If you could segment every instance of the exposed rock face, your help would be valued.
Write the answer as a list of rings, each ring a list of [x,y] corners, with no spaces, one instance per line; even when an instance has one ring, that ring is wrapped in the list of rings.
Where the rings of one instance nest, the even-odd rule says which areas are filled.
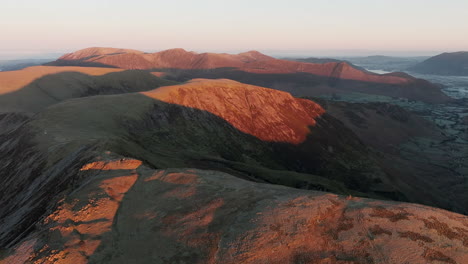
[[[81,67],[64,67],[36,66],[17,71],[0,72],[0,112],[38,112],[46,107],[68,99],[95,95],[112,94],[117,94],[150,90],[154,89],[160,86],[175,84],[176,82],[161,79],[152,74],[145,71],[128,70],[105,68]]]
[[[463,52],[444,53],[430,58],[408,69],[412,71],[425,74],[462,76],[468,76],[468,52],[462,51]]]
[[[153,263],[403,263],[466,263],[468,259],[468,217],[438,209],[418,205],[339,196],[316,191],[304,191],[266,184],[252,183],[221,172],[186,169],[153,170],[133,159],[125,159],[105,154],[95,161],[83,166],[79,173],[93,175],[64,199],[37,224],[37,229],[14,248],[3,253],[2,263]]]

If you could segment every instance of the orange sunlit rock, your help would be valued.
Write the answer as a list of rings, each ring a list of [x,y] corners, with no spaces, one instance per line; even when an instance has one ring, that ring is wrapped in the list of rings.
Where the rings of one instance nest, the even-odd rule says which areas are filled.
[[[232,250],[226,254],[233,257],[227,259],[225,263],[376,263],[430,263],[435,260],[442,261],[442,256],[454,263],[465,263],[468,259],[464,239],[468,238],[468,231],[461,218],[451,218],[446,215],[443,210],[429,210],[425,207],[406,204],[397,204],[391,205],[378,202],[369,203],[364,199],[343,199],[333,195],[325,195],[311,199],[305,196],[297,198],[275,206],[270,210],[266,210],[255,219],[256,227],[242,236],[232,246]],[[438,219],[446,225],[447,229],[453,231],[458,230],[466,237],[458,240],[441,233],[432,232],[425,219],[429,214],[431,218]],[[427,250],[433,247],[437,247],[437,254],[427,254]],[[454,247],[443,247],[444,243],[453,243]],[[404,217],[394,218],[401,213]],[[354,261],[346,262],[345,259]]]
[[[221,172],[186,169],[153,170],[143,166],[135,175],[118,175],[125,171],[104,170],[87,184],[68,197],[46,221],[38,226],[40,231],[18,246],[14,254],[5,259],[18,263],[27,260],[31,263],[61,263],[65,264],[98,263],[159,263],[161,259],[171,263],[221,263],[225,264],[290,263],[352,264],[359,263],[468,263],[468,218],[462,215],[421,205],[341,196],[322,192],[301,190],[246,181]],[[120,202],[110,197],[106,191],[109,187],[126,196]],[[191,196],[183,196],[186,192],[191,192]]]
[[[23,263],[27,263],[27,262],[34,253],[35,247],[37,243],[37,239],[33,239],[22,242],[14,251],[14,254],[7,257],[3,259],[0,259],[0,264]]]
[[[165,77],[166,75],[166,73],[164,72],[152,72],[150,73],[157,77]]]
[[[111,231],[111,227],[117,211],[124,196],[137,180],[138,175],[134,173],[130,175],[117,176],[103,180],[97,185],[85,187],[90,192],[82,196],[78,197],[67,202],[63,202],[57,209],[57,210],[48,216],[45,221],[50,227],[50,232],[58,231],[62,241],[63,245],[60,249],[54,250],[49,250],[49,256],[39,259],[33,263],[61,263],[65,264],[76,263],[80,264],[88,263],[88,259],[100,245],[102,235]],[[100,170],[104,171],[121,170],[134,170],[141,165],[141,161],[128,159],[121,159],[102,162],[93,162],[84,166],[81,170]],[[44,250],[48,250],[49,245],[45,245]]]
[[[241,131],[254,136],[265,141],[284,142],[298,144],[304,141],[310,132],[309,128],[316,124],[316,119],[326,112],[321,106],[309,100],[295,98],[288,93],[261,87],[243,84],[235,81],[223,79],[216,80],[196,79],[182,85],[162,87],[152,91],[141,93],[149,97],[169,103],[207,111],[222,118]]]
[[[89,163],[85,165],[80,169],[81,171],[92,170],[129,170],[138,168],[142,163],[142,162],[138,160],[126,159],[122,159],[122,160],[110,162],[106,161],[98,161]]]

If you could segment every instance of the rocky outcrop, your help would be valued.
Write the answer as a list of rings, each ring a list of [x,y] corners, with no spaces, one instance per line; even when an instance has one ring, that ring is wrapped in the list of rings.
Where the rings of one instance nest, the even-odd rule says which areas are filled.
[[[137,160],[117,157],[105,153],[95,161],[83,166],[80,173],[94,175],[67,196],[37,224],[37,230],[21,241],[13,249],[3,252],[2,263],[148,263],[389,263],[466,263],[468,259],[468,217],[438,209],[418,205],[339,196],[332,194],[249,182],[221,172],[190,169],[152,170]]]
[[[426,74],[440,75],[457,76],[468,76],[468,52],[464,51],[460,51],[462,52],[444,53],[440,54],[436,56],[430,58],[408,69],[410,71]]]

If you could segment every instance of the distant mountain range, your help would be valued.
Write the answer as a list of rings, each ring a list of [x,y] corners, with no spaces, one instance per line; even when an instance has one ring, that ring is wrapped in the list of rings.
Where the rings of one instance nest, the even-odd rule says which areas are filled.
[[[277,59],[254,51],[237,54],[199,53],[189,52],[179,48],[155,53],[146,53],[135,50],[108,48],[89,48],[65,55],[48,65],[57,66],[112,67],[126,69],[142,69],[160,72],[168,78],[177,81],[184,81],[196,78],[226,78],[250,84],[274,88],[289,92],[295,95],[301,95],[314,96],[324,94],[358,92],[405,98],[430,102],[446,102],[452,100],[441,91],[440,87],[423,80],[404,74],[375,74],[358,68],[345,62],[310,63]]]
[[[445,53],[432,57],[414,66],[409,68],[409,71],[425,74],[443,75],[460,76],[468,76],[468,51],[460,51],[462,52]]]
[[[314,75],[349,80],[393,84],[405,84],[412,81],[409,77],[403,78],[398,76],[384,75],[379,75],[361,71],[344,62],[336,61],[322,64],[297,62],[276,59],[256,51],[251,51],[234,55],[230,54],[206,53],[199,54],[194,52],[189,52],[182,49],[175,49],[154,53],[146,53],[134,50],[106,48],[89,48],[65,55],[61,57],[56,61],[48,64],[54,66],[108,66],[126,69],[172,69],[195,70],[229,68],[234,68],[245,72],[263,74],[309,73]]]

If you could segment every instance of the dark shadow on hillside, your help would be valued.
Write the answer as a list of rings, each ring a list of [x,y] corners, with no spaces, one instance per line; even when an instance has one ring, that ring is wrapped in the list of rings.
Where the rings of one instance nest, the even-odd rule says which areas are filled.
[[[52,206],[59,198],[59,194],[77,182],[77,172],[82,162],[86,161],[89,157],[90,146],[82,146],[57,162],[50,167],[46,167],[48,153],[39,150],[33,139],[36,133],[41,132],[32,130],[28,125],[30,118],[20,114],[11,113],[9,114],[0,114],[0,167],[0,178],[2,182],[0,186],[0,248],[10,246],[24,237],[33,230],[34,226],[41,218],[46,210]]]
[[[77,72],[64,72],[46,75],[35,80],[24,87],[13,92],[5,94],[0,94],[0,112],[37,112],[49,106],[69,99],[76,98],[99,95],[107,95],[138,92],[151,90],[162,86],[178,84],[177,82],[161,79],[146,71],[136,70],[128,70],[120,72],[114,72],[95,76]]]
[[[207,78],[211,79],[226,78],[249,84],[267,87],[288,92],[296,96],[314,96],[356,92],[387,96],[398,98],[404,98],[432,103],[444,103],[454,100],[442,92],[440,87],[433,84],[425,80],[417,79],[412,83],[405,85],[396,85],[342,79],[331,77],[325,77],[308,73],[286,73],[288,74],[252,73],[230,68],[219,68],[221,69],[203,70],[160,69],[153,70],[168,72],[167,78],[179,81],[185,81],[196,78]]]
[[[464,210],[466,201],[460,197],[457,201],[447,198],[445,191],[414,172],[408,164],[400,168],[393,166],[389,167],[387,163],[393,160],[376,153],[363,144],[357,136],[340,121],[327,114],[317,119],[317,124],[310,128],[310,133],[302,143],[294,144],[283,142],[266,142],[240,131],[221,118],[206,111],[166,103],[152,99],[154,103],[153,109],[139,121],[125,121],[129,135],[124,141],[131,142],[131,147],[124,148],[125,143],[119,145],[119,153],[145,160],[155,168],[184,167],[219,170],[250,180],[286,185],[291,187],[321,190],[344,194],[351,190],[371,197],[413,202],[440,207],[459,212]],[[460,180],[449,178],[444,181],[443,185]],[[323,182],[315,176],[334,181]],[[342,183],[347,191],[343,192]],[[136,152],[124,152],[132,149]],[[140,152],[145,154],[137,156]]]
[[[405,73],[392,73],[381,75],[403,77],[411,81],[407,84],[387,84],[371,81],[364,80],[360,81],[348,79],[337,78],[342,70],[344,63],[338,63],[334,69],[331,77],[321,75],[303,72],[291,73],[255,73],[247,72],[237,68],[193,69],[162,68],[156,69],[147,69],[147,65],[139,66],[150,71],[160,71],[169,73],[173,76],[174,80],[180,81],[184,81],[195,78],[226,78],[246,83],[272,88],[289,92],[297,96],[314,96],[326,94],[357,92],[388,96],[422,101],[430,103],[442,103],[452,101],[452,99],[443,93],[438,85],[433,84],[425,80],[415,78]],[[87,62],[85,58],[80,60],[58,60],[47,65],[64,66],[107,67],[116,67],[114,66],[91,62]],[[268,71],[266,67],[251,70],[264,70]],[[367,72],[367,74],[378,75],[378,74]],[[282,70],[274,68],[271,70]]]
[[[55,61],[49,62],[42,65],[47,66],[70,66],[89,67],[94,67],[113,68],[118,68],[118,67],[101,63],[95,62],[88,62],[84,60],[89,59],[95,57],[99,57],[99,55],[95,55],[93,56],[87,57],[83,59],[78,61],[62,60],[59,59]]]

